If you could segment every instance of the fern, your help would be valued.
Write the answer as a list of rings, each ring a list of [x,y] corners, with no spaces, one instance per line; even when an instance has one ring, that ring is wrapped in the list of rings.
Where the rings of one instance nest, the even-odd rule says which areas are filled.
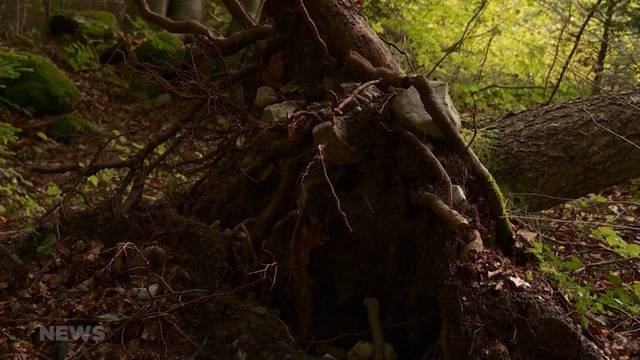
[[[92,71],[100,69],[100,65],[97,56],[92,47],[80,42],[76,42],[64,47],[64,62],[75,72]]]

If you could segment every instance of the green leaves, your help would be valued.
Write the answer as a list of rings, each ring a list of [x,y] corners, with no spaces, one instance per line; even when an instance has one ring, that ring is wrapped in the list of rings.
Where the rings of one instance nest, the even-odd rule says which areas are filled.
[[[591,318],[596,318],[601,322],[607,321],[605,317],[611,317],[625,312],[634,316],[640,314],[640,282],[630,282],[628,278],[623,278],[618,272],[610,271],[600,280],[593,283],[589,281],[589,277],[582,276],[587,269],[596,269],[607,271],[607,267],[616,261],[615,257],[610,264],[608,260],[595,262],[592,260],[586,261],[584,253],[574,250],[572,255],[562,258],[558,256],[557,248],[552,245],[535,240],[532,247],[528,251],[539,260],[540,270],[556,283],[558,288],[568,300],[573,301],[582,326],[587,327]],[[622,237],[612,226],[599,226],[588,231],[584,235],[590,235],[609,249],[622,256],[621,260],[627,260],[623,257],[640,257],[640,245],[626,242]],[[606,201],[606,198],[591,197],[594,202]],[[581,225],[586,228],[586,223]]]
[[[52,233],[48,233],[45,237],[40,243],[40,245],[36,248],[36,252],[40,254],[48,256],[52,256],[53,255],[54,247],[58,240],[57,236]]]
[[[640,256],[640,245],[636,244],[630,244],[623,240],[619,235],[616,230],[611,227],[607,226],[600,226],[593,230],[592,234],[595,238],[604,243],[621,255],[629,257],[636,257]]]
[[[81,42],[75,42],[63,48],[64,55],[63,57],[65,62],[74,72],[93,71],[100,69],[100,65],[96,54],[91,46]]]

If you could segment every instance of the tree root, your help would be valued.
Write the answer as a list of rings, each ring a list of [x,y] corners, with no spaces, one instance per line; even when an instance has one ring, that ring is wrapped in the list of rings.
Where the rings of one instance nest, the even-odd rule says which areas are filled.
[[[492,217],[496,224],[496,239],[506,252],[511,253],[514,241],[512,228],[508,218],[503,197],[493,177],[471,149],[467,147],[465,141],[435,98],[431,87],[426,79],[421,76],[404,76],[387,68],[381,67],[374,68],[369,61],[356,52],[350,51],[343,60],[348,70],[356,77],[367,80],[380,79],[382,86],[390,86],[404,88],[413,86],[418,90],[421,99],[427,111],[432,117],[437,126],[443,131],[448,142],[454,149],[458,153],[468,161],[474,174],[478,179],[491,209]]]

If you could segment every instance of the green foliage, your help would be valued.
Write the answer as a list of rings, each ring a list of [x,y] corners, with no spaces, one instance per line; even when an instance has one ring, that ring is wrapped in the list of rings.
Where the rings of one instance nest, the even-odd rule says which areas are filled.
[[[607,226],[600,226],[593,230],[592,234],[597,240],[601,241],[607,245],[621,255],[629,257],[636,257],[640,256],[640,245],[636,244],[630,244],[624,240],[620,236],[614,228]]]
[[[8,144],[15,142],[17,138],[16,134],[20,132],[21,130],[12,126],[8,123],[0,122],[0,162],[3,157],[7,157],[13,155],[13,152],[9,151],[7,147]]]
[[[574,36],[594,1],[580,3],[562,1],[548,7],[545,2],[523,0],[489,1],[474,21],[470,22],[482,1],[454,0],[450,1],[430,0],[413,1],[395,0],[366,0],[363,10],[373,27],[387,39],[405,50],[416,59],[418,71],[426,75],[446,54],[446,57],[430,77],[449,82],[454,100],[458,107],[469,110],[476,104],[483,113],[502,113],[507,110],[519,110],[547,100],[575,40]],[[610,88],[634,86],[640,79],[637,59],[638,38],[630,33],[625,22],[638,13],[638,5],[621,7],[614,15],[614,25],[603,76],[603,84],[608,84]],[[559,101],[590,93],[595,60],[601,43],[605,1],[589,24],[555,98]],[[469,29],[463,42],[455,47],[467,24]],[[410,70],[403,56],[398,56],[406,71]],[[570,15],[572,21],[567,24]]]
[[[153,32],[147,22],[141,18],[136,16],[130,16],[129,14],[125,14],[124,23],[127,27],[131,29],[131,32],[135,34],[144,36],[148,33]]]
[[[138,60],[142,62],[150,63],[159,65],[164,64],[171,63],[175,64],[181,61],[185,58],[185,48],[180,37],[174,34],[169,33],[165,31],[158,31],[160,32],[150,33],[145,41],[139,46],[135,50]]]
[[[73,82],[52,62],[46,58],[35,54],[20,52],[14,52],[0,47],[0,64],[11,64],[3,66],[4,71],[0,75],[0,96],[10,103],[22,108],[35,115],[58,114],[71,111],[80,100],[80,92]]]
[[[17,140],[16,134],[21,131],[7,123],[0,122],[0,215],[4,214],[28,217],[42,210],[41,206],[36,203],[29,194],[29,190],[34,186],[13,168],[11,161],[13,154],[9,149],[9,145]]]
[[[64,53],[63,58],[65,62],[74,72],[95,71],[101,68],[97,56],[92,47],[80,42],[75,42],[68,45],[63,48]]]
[[[118,29],[118,22],[116,18],[112,13],[106,11],[86,10],[79,15],[88,20],[80,26],[79,35],[86,39],[101,39],[113,37]]]
[[[36,250],[37,253],[47,256],[52,256],[54,251],[54,247],[58,240],[57,236],[52,233],[48,233],[42,240],[37,247]]]
[[[26,72],[33,71],[33,69],[26,67],[24,67],[23,63],[26,59],[25,56],[18,54],[11,54],[11,57],[7,54],[0,52],[0,78],[11,79],[15,79],[19,77],[22,72]],[[4,85],[0,84],[0,88],[4,88]]]
[[[70,113],[56,117],[49,127],[48,130],[53,137],[58,139],[67,140],[75,134],[81,134],[102,135],[103,131],[92,122],[81,115],[74,113]]]
[[[608,316],[615,315],[613,310],[619,311],[621,310],[634,316],[640,315],[640,282],[626,283],[614,272],[610,272],[607,277],[608,287],[595,291],[594,285],[584,281],[577,276],[580,271],[585,269],[585,265],[577,253],[565,259],[559,258],[551,246],[536,240],[529,251],[538,259],[542,272],[555,282],[563,295],[574,302],[577,312],[584,327],[588,326],[590,317],[594,317],[599,315]],[[636,256],[639,250],[635,244],[629,244],[622,239],[615,230],[610,227],[599,227],[592,230],[592,234],[599,240],[605,243],[624,256]]]

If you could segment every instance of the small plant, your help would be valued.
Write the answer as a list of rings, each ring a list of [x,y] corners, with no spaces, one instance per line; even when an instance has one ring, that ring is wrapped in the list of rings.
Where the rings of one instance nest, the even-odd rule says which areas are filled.
[[[536,240],[529,251],[538,259],[541,271],[549,278],[554,281],[563,295],[574,303],[576,312],[583,327],[588,327],[590,319],[599,316],[612,316],[622,313],[626,313],[635,316],[640,314],[640,282],[625,283],[616,272],[610,272],[606,277],[606,288],[596,290],[595,285],[577,277],[586,266],[577,253],[572,255],[565,259],[558,257],[551,246]],[[592,235],[623,256],[637,256],[637,245],[628,243],[622,239],[616,231],[610,227],[602,226],[592,230]]]
[[[52,256],[54,252],[54,247],[58,240],[57,236],[52,233],[48,233],[44,238],[36,249],[36,252],[43,255],[48,256]]]
[[[42,210],[42,207],[30,196],[28,190],[34,186],[13,168],[11,161],[14,153],[7,147],[18,139],[16,135],[20,130],[4,122],[0,122],[0,214],[13,214],[28,217]]]
[[[604,243],[614,250],[619,254],[626,257],[636,257],[640,256],[640,245],[636,244],[630,244],[624,240],[622,238],[612,227],[606,226],[600,226],[593,230],[592,231],[592,235],[598,240]]]
[[[86,44],[80,42],[76,42],[64,47],[64,62],[75,72],[95,71],[100,69],[100,65],[96,54],[92,47]]]

